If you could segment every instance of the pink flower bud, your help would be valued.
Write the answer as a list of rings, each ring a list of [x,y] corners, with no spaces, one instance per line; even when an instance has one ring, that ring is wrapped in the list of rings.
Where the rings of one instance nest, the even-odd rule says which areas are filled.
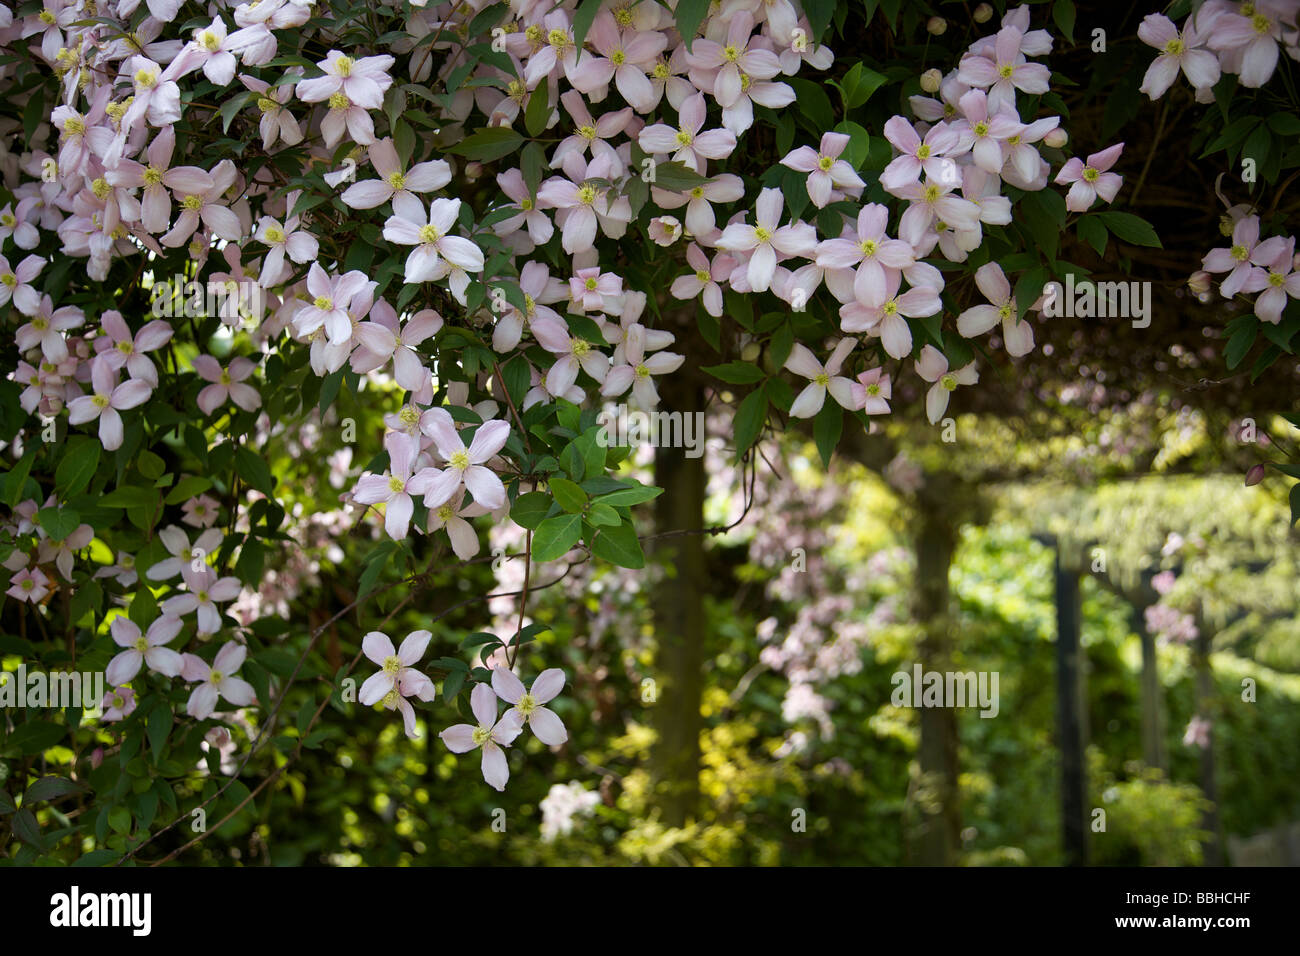
[[[984,23],[990,20],[993,15],[993,9],[989,3],[980,3],[973,12],[973,18],[976,23]]]
[[[661,216],[653,219],[649,222],[648,232],[652,241],[661,246],[669,246],[682,235],[682,226],[679,220],[671,216]]]
[[[1044,136],[1043,141],[1046,146],[1056,148],[1062,148],[1068,141],[1068,135],[1066,131],[1058,127],[1051,130]]]
[[[1249,487],[1260,483],[1264,478],[1266,469],[1264,464],[1256,464],[1249,469],[1245,477],[1245,485]]]
[[[920,85],[923,91],[930,93],[937,92],[940,88],[942,80],[942,75],[940,71],[933,68],[924,72],[920,78]]]
[[[102,764],[104,757],[104,752],[102,747],[96,747],[92,752],[90,756],[90,761],[92,769],[98,769]]]
[[[1209,291],[1212,283],[1212,276],[1207,272],[1202,270],[1194,273],[1188,278],[1188,286],[1191,291],[1199,295]]]
[[[466,164],[464,172],[467,179],[472,182],[476,180],[482,176],[484,171],[483,163],[476,161],[471,161]]]
[[[946,32],[947,24],[944,18],[937,16],[933,16],[928,20],[926,28],[929,33],[934,36],[939,36]]]

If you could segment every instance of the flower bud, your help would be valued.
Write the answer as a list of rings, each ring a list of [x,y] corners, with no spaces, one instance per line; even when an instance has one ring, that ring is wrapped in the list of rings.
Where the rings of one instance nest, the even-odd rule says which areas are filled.
[[[748,362],[753,362],[758,358],[761,352],[761,346],[756,342],[752,342],[743,348],[741,355],[742,360]]]
[[[679,220],[672,216],[659,216],[650,221],[648,231],[650,238],[657,244],[661,246],[667,246],[672,244],[682,235],[683,229]]]
[[[1249,469],[1245,477],[1245,485],[1249,487],[1260,483],[1264,478],[1266,469],[1264,464],[1256,464]]]
[[[97,769],[102,765],[104,757],[104,752],[102,747],[97,747],[90,755],[91,769]]]
[[[484,167],[482,163],[477,161],[471,161],[466,164],[464,171],[467,180],[473,182],[482,176],[484,171]]]
[[[1069,137],[1065,130],[1058,127],[1049,131],[1043,138],[1043,142],[1046,146],[1054,148],[1062,148],[1068,141]]]
[[[929,33],[934,36],[940,36],[946,31],[947,27],[946,20],[938,16],[932,16],[927,23],[926,28]]]
[[[1201,270],[1192,274],[1188,279],[1188,286],[1191,291],[1199,295],[1207,292],[1211,289],[1212,277],[1207,271]]]
[[[942,73],[937,69],[932,68],[924,72],[920,78],[920,85],[923,91],[930,93],[937,92],[940,88],[942,80]]]
[[[976,23],[984,23],[990,20],[994,11],[990,4],[986,3],[980,3],[973,12],[973,18]]]

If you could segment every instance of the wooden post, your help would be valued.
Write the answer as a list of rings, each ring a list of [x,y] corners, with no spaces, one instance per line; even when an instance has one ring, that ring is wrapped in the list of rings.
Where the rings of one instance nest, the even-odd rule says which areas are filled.
[[[924,494],[917,500],[916,575],[913,596],[913,615],[923,631],[918,655],[924,672],[951,670],[952,645],[949,576],[956,543],[956,530],[948,519],[943,499],[951,497],[951,489],[934,497]],[[951,707],[922,707],[920,711],[921,739],[918,757],[923,787],[928,791],[928,799],[921,801],[922,821],[919,828],[916,859],[921,865],[944,866],[955,865],[960,844],[960,812],[958,782],[958,736],[955,710]]]
[[[1086,738],[1086,715],[1081,637],[1080,573],[1063,560],[1059,541],[1055,554],[1055,587],[1057,626],[1057,718],[1062,771],[1061,792],[1064,862],[1071,866],[1082,866],[1088,863],[1087,823]]]
[[[1200,752],[1200,786],[1209,804],[1204,816],[1202,825],[1209,835],[1204,844],[1204,864],[1211,866],[1222,866],[1224,862],[1219,818],[1214,743],[1214,694],[1213,677],[1209,657],[1211,646],[1211,638],[1203,618],[1197,623],[1201,626],[1195,643],[1196,693],[1196,715],[1209,723],[1206,745]]]
[[[651,752],[650,768],[654,786],[654,804],[660,811],[662,824],[684,827],[697,811],[699,796],[701,709],[706,631],[704,602],[706,576],[703,533],[685,533],[657,540],[652,551],[664,564],[664,575],[655,591],[653,613],[656,648],[656,698],[651,715],[658,736]],[[655,454],[655,483],[665,490],[655,502],[656,531],[698,531],[703,528],[706,481],[703,456],[689,458],[684,448],[658,447]],[[703,389],[693,377],[665,376],[660,385],[662,409],[690,416],[705,409]]]
[[[1134,603],[1130,617],[1130,628],[1140,637],[1142,661],[1139,695],[1143,762],[1149,767],[1156,768],[1167,774],[1168,766],[1161,684],[1159,678],[1155,635],[1149,632],[1145,622],[1145,608]]]

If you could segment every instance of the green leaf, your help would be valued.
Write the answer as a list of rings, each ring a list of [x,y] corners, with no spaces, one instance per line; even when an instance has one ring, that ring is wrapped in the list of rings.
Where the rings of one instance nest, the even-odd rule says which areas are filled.
[[[1076,233],[1079,239],[1088,243],[1100,256],[1104,255],[1108,240],[1108,233],[1102,220],[1097,215],[1085,215],[1076,222]]]
[[[147,724],[147,733],[150,745],[153,752],[155,765],[163,757],[167,739],[171,731],[173,720],[172,710],[167,701],[163,701],[149,713]]]
[[[525,126],[530,136],[538,138],[546,129],[546,125],[551,113],[547,83],[540,83],[530,94],[525,111]],[[600,3],[587,0],[586,5],[593,5],[598,7]],[[581,39],[577,43],[581,46]]]
[[[654,165],[654,184],[660,188],[674,192],[686,192],[709,181],[705,178],[680,162],[665,162]]]
[[[740,403],[733,425],[736,445],[736,458],[740,459],[748,450],[758,437],[766,420],[768,402],[766,392],[760,389],[752,392]]]
[[[212,481],[206,477],[198,476],[186,476],[179,481],[166,496],[165,503],[171,505],[182,503],[201,494],[212,487]]]
[[[99,498],[97,504],[101,507],[119,508],[123,509],[140,508],[155,509],[160,496],[156,489],[135,486],[122,486]]]
[[[621,518],[612,506],[602,503],[593,503],[587,515],[589,521],[596,526],[606,526],[611,527],[621,524]]]
[[[1292,486],[1289,495],[1289,502],[1291,514],[1291,519],[1293,527],[1300,519],[1300,483]]]
[[[35,448],[26,453],[8,473],[5,477],[5,502],[12,510],[22,499],[27,481],[35,456]]]
[[[691,44],[707,14],[710,6],[710,0],[679,0],[676,7],[675,16],[675,22],[679,34],[686,44],[687,53],[691,52]]]
[[[869,153],[871,140],[868,131],[858,123],[845,120],[835,126],[834,131],[848,135],[850,140],[841,157],[851,165],[855,170],[861,168]]]
[[[164,460],[156,454],[144,448],[139,453],[136,460],[137,468],[146,479],[154,481],[161,477],[166,467]]]
[[[1246,323],[1230,336],[1224,351],[1226,365],[1229,370],[1236,368],[1243,360],[1254,344],[1258,330],[1258,322]]]
[[[272,498],[274,497],[274,482],[268,466],[264,459],[246,448],[240,446],[235,453],[235,466],[237,474],[253,488]]]
[[[876,90],[889,80],[886,76],[866,67],[863,63],[859,62],[847,73],[841,82],[841,95],[846,112],[865,104]]]
[[[34,814],[25,807],[14,815],[11,826],[14,835],[22,842],[40,849],[44,846],[39,825]]]
[[[581,50],[585,39],[604,0],[582,0],[573,15],[573,28],[575,45]],[[539,84],[538,89],[544,89],[546,84]],[[530,129],[531,136],[537,134]]]
[[[1135,245],[1162,248],[1159,238],[1150,224],[1140,217],[1129,213],[1108,211],[1095,214],[1100,218],[1107,228],[1117,239]]]
[[[575,483],[567,479],[556,477],[549,480],[549,487],[557,503],[567,512],[571,514],[582,514],[587,505],[588,499],[587,494]]]
[[[600,504],[611,506],[629,506],[643,503],[657,497],[663,493],[663,488],[652,486],[639,485],[634,487],[617,490],[601,496],[595,500]]]
[[[55,485],[65,498],[78,494],[88,487],[98,466],[102,446],[97,438],[79,437],[69,441],[67,449],[56,470]]]
[[[119,805],[113,808],[108,815],[108,820],[109,826],[114,832],[125,835],[130,832],[132,822],[130,811],[124,806]]]
[[[61,741],[67,730],[65,726],[47,721],[35,720],[21,725],[14,730],[3,744],[4,752],[22,755],[38,755]]]
[[[824,467],[829,468],[834,449],[838,443],[842,432],[842,407],[828,396],[814,420],[814,438]]]
[[[702,368],[702,370],[727,383],[741,385],[759,382],[766,377],[762,369],[751,363],[739,361],[733,361],[724,364]]]
[[[79,792],[85,788],[66,778],[54,776],[47,776],[39,779],[29,786],[24,796],[24,807],[36,802],[54,800],[72,793]]]
[[[1072,0],[1056,0],[1052,12],[1053,20],[1066,38],[1072,43],[1074,42],[1074,28],[1076,20],[1076,10]]]
[[[63,541],[81,525],[81,519],[79,513],[72,509],[65,506],[61,508],[50,507],[40,509],[37,513],[37,522],[48,534],[53,541]]]
[[[529,530],[535,530],[547,516],[551,507],[551,497],[542,492],[534,491],[521,495],[515,502],[510,511],[510,516],[515,523]]]
[[[532,560],[539,562],[556,560],[568,552],[578,541],[581,536],[582,520],[580,515],[572,514],[565,514],[543,520],[534,533],[532,545]]]
[[[222,121],[222,130],[223,134],[227,132],[235,116],[248,102],[253,95],[250,91],[243,91],[233,95],[223,101],[218,111]]]
[[[524,137],[510,127],[491,127],[473,133],[457,144],[449,148],[448,151],[463,156],[468,159],[486,162],[498,159],[518,151],[524,142]]]
[[[639,569],[645,567],[645,556],[632,524],[621,524],[617,527],[603,528],[591,541],[591,549],[594,555],[618,566],[633,569]]]

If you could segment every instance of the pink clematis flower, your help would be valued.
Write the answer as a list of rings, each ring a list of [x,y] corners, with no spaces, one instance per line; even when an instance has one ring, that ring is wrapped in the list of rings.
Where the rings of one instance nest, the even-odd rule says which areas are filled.
[[[427,215],[422,201],[408,192],[393,196],[394,215],[386,221],[382,235],[390,241],[415,247],[406,258],[404,279],[407,284],[433,280],[440,255],[466,271],[481,272],[484,266],[483,252],[471,240],[447,234],[456,222],[461,203],[459,199],[434,198]]]
[[[195,654],[184,654],[182,676],[186,681],[198,681],[203,682],[194,689],[187,703],[186,714],[199,720],[204,720],[211,716],[220,697],[236,707],[245,707],[256,703],[256,695],[252,685],[240,678],[232,675],[240,669],[248,651],[245,646],[230,641],[219,650],[211,666]]]
[[[343,94],[350,103],[366,110],[377,110],[382,107],[384,94],[393,82],[387,71],[395,62],[393,57],[386,54],[355,59],[336,49],[330,51],[325,59],[316,64],[326,75],[297,81],[295,92],[298,98],[304,102],[313,103],[328,100],[337,93]]]
[[[586,94],[594,94],[591,101],[598,102],[604,98],[602,93],[612,81],[625,101],[640,114],[650,113],[658,102],[653,85],[647,75],[668,44],[665,34],[656,30],[620,30],[613,14],[608,10],[603,10],[596,16],[586,39],[600,55],[583,54],[569,76],[574,89]]]
[[[996,262],[989,262],[975,272],[975,283],[991,304],[973,306],[959,314],[957,325],[959,333],[967,338],[985,334],[1001,321],[1003,337],[1008,354],[1018,358],[1033,350],[1034,339],[1032,326],[1019,317],[1011,286],[1002,269]]]
[[[439,736],[452,753],[466,753],[482,747],[481,768],[485,782],[499,791],[503,791],[509,777],[509,769],[503,748],[509,746],[522,731],[523,721],[516,708],[511,708],[498,720],[497,696],[488,684],[477,684],[471,694],[471,708],[478,725],[456,724],[442,731]]]
[[[445,160],[435,160],[419,163],[404,171],[392,139],[387,137],[372,144],[368,149],[369,160],[381,179],[356,182],[343,193],[341,200],[351,208],[366,209],[374,208],[402,193],[425,193],[440,189],[451,181],[450,165]]]
[[[780,58],[769,49],[765,49],[752,34],[755,22],[748,11],[738,10],[730,19],[724,43],[707,39],[695,40],[687,54],[687,61],[695,70],[716,71],[709,91],[723,108],[730,107],[741,98],[747,80],[769,80],[781,72]],[[697,84],[700,89],[706,89],[705,85]]]
[[[1207,49],[1197,49],[1208,39],[1208,33],[1197,27],[1196,17],[1187,17],[1182,34],[1169,18],[1158,12],[1145,16],[1137,31],[1139,39],[1148,45],[1161,51],[1146,71],[1140,91],[1145,93],[1154,101],[1168,90],[1181,70],[1195,89],[1199,90],[1211,88],[1220,80],[1221,70],[1218,58]]]
[[[65,361],[69,355],[65,338],[61,333],[81,325],[84,321],[84,316],[80,309],[73,306],[66,306],[54,311],[50,295],[42,295],[38,308],[29,321],[18,328],[15,333],[15,343],[20,351],[24,352],[39,346],[45,359],[57,365]]]
[[[163,233],[167,230],[171,214],[171,193],[186,196],[201,196],[214,187],[213,177],[197,166],[170,166],[175,144],[175,127],[168,125],[158,132],[150,143],[146,153],[147,165],[128,159],[122,159],[117,166],[105,173],[106,180],[115,187],[126,188],[144,187],[141,202],[141,225],[151,234]]]
[[[352,339],[353,323],[348,311],[354,299],[365,299],[367,289],[373,289],[374,285],[362,272],[355,270],[331,278],[317,261],[311,265],[307,278],[307,291],[314,298],[294,315],[293,322],[299,335],[306,336],[323,327],[331,344],[343,343]]]
[[[823,208],[836,197],[836,191],[851,191],[865,188],[865,183],[848,163],[840,157],[851,140],[847,134],[828,132],[823,134],[818,151],[806,145],[795,149],[781,160],[781,164],[797,171],[809,174],[806,185],[810,200],[818,208]]]
[[[940,312],[942,305],[939,290],[929,285],[914,285],[905,293],[898,295],[902,274],[892,273],[887,275],[884,296],[872,301],[854,301],[842,307],[840,313],[842,331],[854,333],[868,331],[879,336],[886,351],[891,357],[901,358],[911,353],[913,341],[906,317],[925,317]]]
[[[792,372],[810,380],[793,402],[789,413],[792,418],[811,418],[821,411],[828,392],[842,408],[853,410],[854,406],[852,380],[839,374],[844,361],[857,344],[857,340],[852,337],[845,337],[838,342],[823,366],[810,350],[798,342],[794,345],[784,367]]]
[[[1258,283],[1261,278],[1259,267],[1273,263],[1281,252],[1286,240],[1281,237],[1275,237],[1259,242],[1260,221],[1257,215],[1248,215],[1239,219],[1234,226],[1231,235],[1231,247],[1211,250],[1203,259],[1203,270],[1213,273],[1229,272],[1220,285],[1220,293],[1226,298],[1232,298],[1252,285],[1262,288]]]
[[[888,276],[911,266],[915,261],[915,253],[911,245],[904,241],[888,238],[885,233],[889,214],[887,206],[873,203],[864,206],[858,214],[856,239],[839,238],[823,241],[817,248],[816,265],[826,269],[854,269],[854,297],[863,303],[884,301]]]
[[[441,408],[433,408],[421,420],[422,431],[432,439],[439,455],[446,464],[443,469],[424,469],[419,476],[422,487],[418,489],[428,507],[435,508],[452,499],[462,486],[468,490],[476,502],[492,512],[506,503],[505,489],[501,479],[485,465],[501,450],[509,436],[510,424],[500,419],[488,420],[478,427],[467,449],[449,413]]]
[[[726,254],[720,254],[710,263],[708,256],[695,242],[687,247],[686,257],[688,265],[696,271],[676,278],[670,288],[670,294],[675,298],[683,300],[692,299],[702,294],[702,302],[707,313],[717,318],[723,314],[723,293],[719,282],[726,279],[736,265],[736,261]]]
[[[891,379],[880,367],[861,372],[852,386],[852,408],[863,410],[867,415],[889,414],[891,410],[888,403],[891,398]]]
[[[682,104],[679,113],[679,125],[677,129],[661,124],[649,126],[642,130],[638,138],[639,146],[648,153],[659,155],[672,153],[672,160],[681,162],[700,174],[704,173],[707,159],[725,159],[736,147],[736,136],[725,128],[702,132],[706,116],[706,108],[703,94],[697,93]]]
[[[352,499],[361,504],[385,504],[385,530],[393,540],[401,540],[406,537],[414,507],[411,494],[423,494],[428,483],[430,468],[413,477],[412,472],[420,449],[418,439],[401,432],[389,432],[383,440],[389,455],[390,465],[387,475],[364,474],[358,481]]]
[[[5,593],[16,600],[20,601],[26,601],[34,605],[42,601],[49,592],[50,579],[38,568],[34,569],[23,568],[11,577],[10,586]]]
[[[465,519],[480,516],[488,513],[487,509],[472,501],[468,504],[463,503],[464,494],[463,490],[453,495],[451,499],[440,506],[429,510],[426,526],[428,532],[432,534],[445,529],[455,554],[463,561],[468,561],[478,553],[480,546],[479,538],[472,525]]]
[[[435,688],[431,679],[413,666],[424,654],[433,634],[428,629],[411,632],[403,641],[400,648],[396,650],[387,635],[377,631],[368,632],[363,639],[362,649],[367,658],[382,668],[363,683],[358,694],[358,702],[365,706],[372,706],[382,701],[387,709],[401,711],[406,735],[409,739],[418,739],[414,709],[406,698],[414,696],[423,701],[432,701],[435,697]]]
[[[201,390],[197,398],[197,404],[205,414],[210,415],[228,399],[246,411],[255,411],[261,404],[261,396],[253,386],[244,383],[256,369],[256,364],[248,358],[238,357],[232,360],[227,368],[223,368],[213,356],[201,355],[193,359],[193,366],[197,374],[206,381],[212,383]]]
[[[565,682],[564,672],[557,668],[546,669],[537,676],[530,688],[526,689],[521,680],[506,667],[492,667],[492,687],[499,698],[512,705],[506,716],[515,715],[521,726],[525,721],[536,737],[548,746],[560,746],[568,740],[567,731],[559,717],[545,705],[558,696]]]
[[[182,567],[182,577],[188,591],[168,598],[160,606],[164,614],[179,618],[197,611],[197,631],[200,636],[217,633],[221,627],[221,614],[216,604],[231,601],[238,597],[241,589],[240,581],[232,576],[218,578],[217,574],[209,565],[190,563]]]
[[[134,678],[144,664],[152,671],[170,677],[178,676],[182,672],[183,662],[181,654],[164,646],[178,636],[183,622],[178,618],[165,615],[158,617],[143,635],[138,625],[127,617],[119,615],[113,619],[110,630],[113,641],[124,649],[110,661],[105,671],[105,678],[113,687],[123,684]]]
[[[1279,43],[1283,38],[1283,27],[1288,21],[1294,25],[1296,12],[1293,3],[1260,0],[1250,5],[1250,14],[1246,15],[1247,4],[1242,4],[1236,9],[1228,8],[1215,17],[1206,29],[1209,45],[1220,53],[1220,62],[1234,62],[1242,87],[1260,88],[1273,76],[1279,57]],[[1289,43],[1294,46],[1294,35]]]
[[[148,400],[153,389],[147,381],[132,379],[119,385],[116,372],[105,358],[99,357],[91,362],[91,378],[92,394],[76,398],[68,404],[69,424],[80,425],[99,418],[99,436],[105,450],[113,451],[122,446],[124,431],[120,411],[134,408]]]
[[[437,333],[443,324],[443,319],[435,310],[425,309],[410,317],[404,327],[400,325],[397,313],[382,299],[372,308],[370,320],[358,324],[355,335],[363,347],[353,354],[351,365],[354,371],[361,373],[372,371],[392,361],[395,381],[407,391],[419,391],[430,374],[416,348],[424,341]]]
[[[40,306],[40,293],[30,284],[42,270],[46,260],[38,255],[29,255],[22,260],[16,268],[11,269],[7,259],[0,255],[0,306],[7,304],[12,298],[14,306],[25,315],[35,315]]]
[[[757,224],[751,226],[742,222],[729,224],[717,241],[718,246],[729,251],[750,253],[746,275],[753,292],[763,292],[769,288],[776,268],[778,253],[785,257],[810,255],[816,247],[815,229],[808,223],[797,222],[784,226],[779,225],[785,199],[779,189],[764,188],[756,201],[755,219]]]
[[[116,370],[125,367],[131,378],[141,380],[156,388],[159,380],[157,369],[145,353],[161,348],[172,338],[173,330],[167,321],[157,320],[146,323],[134,336],[119,311],[111,310],[101,316],[101,324],[105,335],[94,339],[97,352],[110,367]]]
[[[922,350],[916,364],[916,371],[924,380],[934,383],[927,393],[926,400],[927,417],[931,424],[937,423],[942,417],[948,405],[951,393],[960,385],[973,385],[979,381],[973,362],[954,372],[950,372],[947,358],[932,346],[927,344]]]
[[[123,720],[136,710],[137,702],[134,690],[128,687],[116,687],[106,693],[101,703],[101,707],[103,711],[101,719],[107,723]]]
[[[993,49],[986,51],[986,55],[968,54],[960,60],[958,79],[972,87],[987,88],[989,109],[994,112],[1004,109],[1015,111],[1015,90],[1031,94],[1043,94],[1049,91],[1050,70],[1045,66],[1028,62],[1022,52],[1022,41],[1026,38],[1022,31],[1012,26],[1005,26],[996,36]]]
[[[1070,158],[1058,173],[1054,181],[1059,185],[1072,184],[1066,198],[1067,210],[1075,212],[1085,212],[1091,207],[1098,196],[1109,204],[1114,199],[1124,179],[1117,174],[1108,172],[1123,151],[1124,143],[1119,143],[1097,153],[1091,154],[1085,163],[1077,157]]]
[[[683,194],[653,187],[652,194],[655,203],[664,209],[675,209],[686,204],[685,224],[687,231],[697,238],[708,243],[716,231],[716,219],[712,203],[729,203],[740,199],[745,192],[741,178],[731,174],[721,174]]]
[[[923,171],[929,179],[947,183],[958,177],[953,160],[945,158],[948,153],[956,150],[961,142],[957,129],[944,123],[937,124],[930,129],[923,140],[908,121],[899,115],[886,122],[884,132],[887,139],[902,154],[890,162],[880,176],[880,184],[886,191],[895,192],[903,187],[917,182]]]

